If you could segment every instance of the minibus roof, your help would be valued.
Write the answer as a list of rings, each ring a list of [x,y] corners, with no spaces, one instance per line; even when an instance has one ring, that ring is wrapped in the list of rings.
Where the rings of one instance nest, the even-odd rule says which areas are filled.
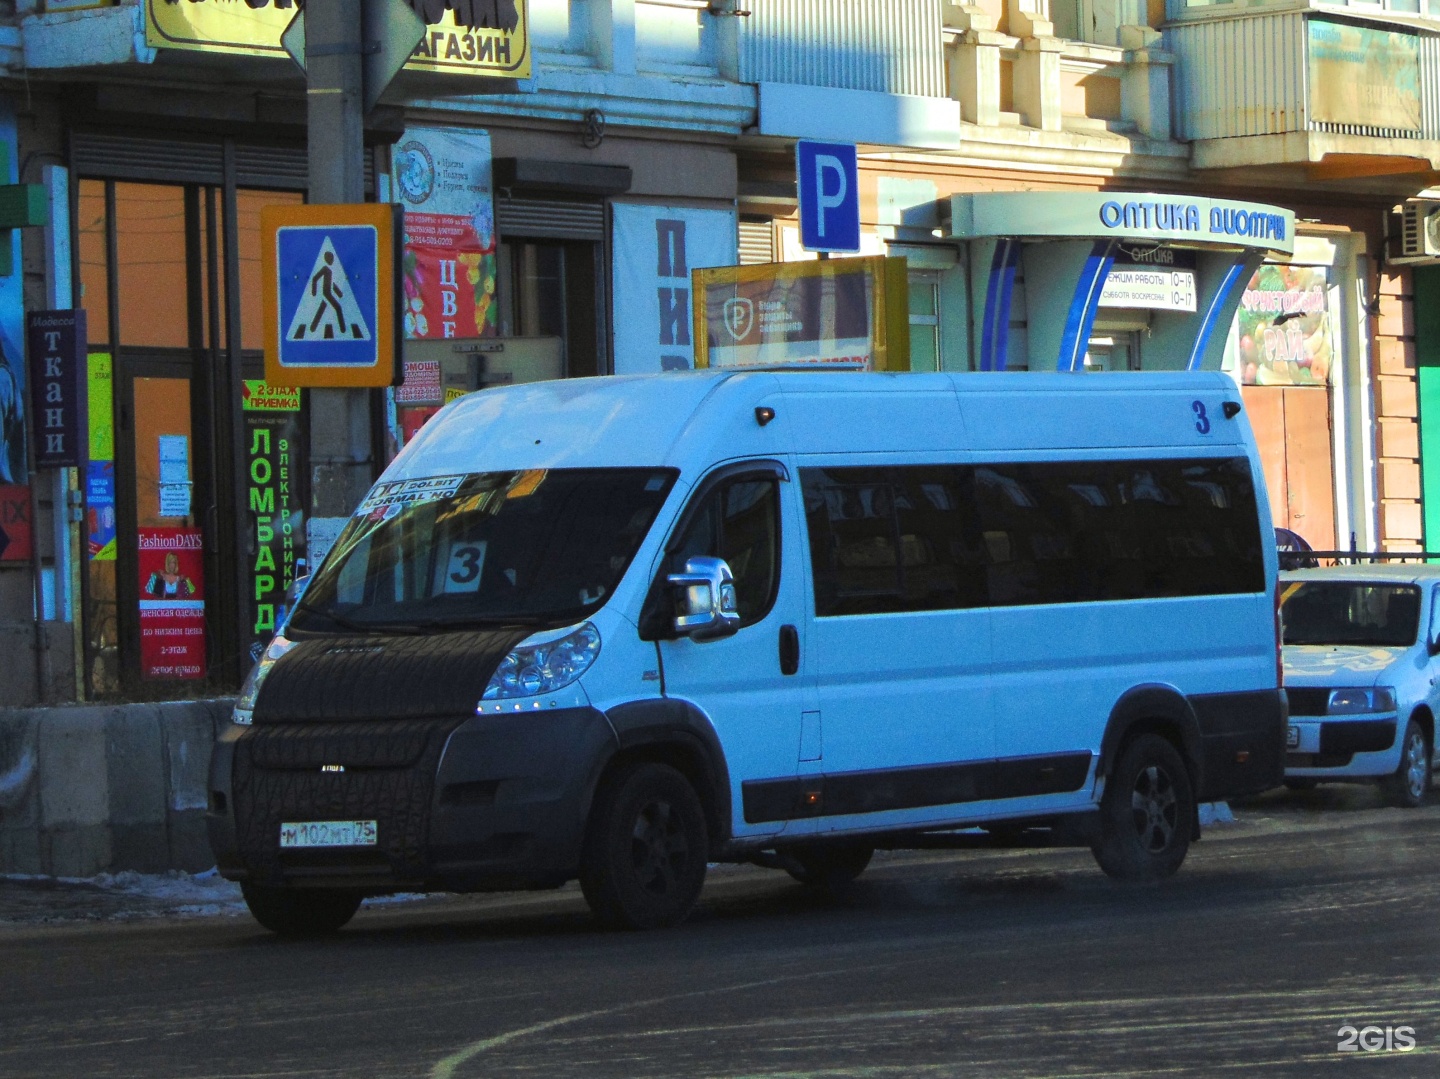
[[[492,388],[461,397],[432,418],[385,472],[388,480],[470,472],[542,468],[673,466],[688,471],[729,458],[776,453],[882,452],[931,449],[999,452],[1030,449],[1240,445],[1248,429],[1223,412],[1223,403],[1241,401],[1235,381],[1218,372],[1132,372],[1108,374],[1011,373],[869,373],[845,371],[757,369],[567,379]],[[775,418],[762,424],[757,409],[774,408]]]

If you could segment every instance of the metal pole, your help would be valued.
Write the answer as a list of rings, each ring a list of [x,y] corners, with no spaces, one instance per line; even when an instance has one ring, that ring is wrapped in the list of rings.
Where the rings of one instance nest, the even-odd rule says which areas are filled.
[[[305,6],[308,137],[309,201],[318,204],[359,203],[364,201],[363,17],[361,0],[309,0]],[[313,389],[309,391],[313,518],[348,517],[373,480],[368,390]]]

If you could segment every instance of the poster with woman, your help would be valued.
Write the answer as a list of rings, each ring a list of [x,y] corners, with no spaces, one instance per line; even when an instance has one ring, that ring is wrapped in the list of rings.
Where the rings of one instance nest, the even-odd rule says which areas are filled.
[[[138,551],[140,646],[142,676],[147,679],[204,679],[206,672],[205,601],[203,575],[203,538],[199,529],[177,528],[143,528],[138,530]]]
[[[1224,366],[1244,385],[1328,386],[1334,355],[1333,322],[1329,308],[1329,287],[1326,267],[1266,263],[1253,275],[1242,296]]]

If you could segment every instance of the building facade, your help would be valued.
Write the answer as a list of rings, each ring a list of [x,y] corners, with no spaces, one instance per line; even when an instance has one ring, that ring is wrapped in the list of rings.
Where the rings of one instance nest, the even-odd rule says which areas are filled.
[[[1425,519],[1426,371],[1440,340],[1416,314],[1434,272],[1400,245],[1404,205],[1433,184],[1440,161],[1440,13],[1372,3],[1163,4],[1108,0],[535,0],[452,6],[436,14],[420,51],[366,119],[367,197],[406,205],[406,385],[369,394],[369,416],[350,417],[348,457],[375,472],[448,396],[511,380],[686,369],[694,363],[689,272],[706,266],[804,259],[796,222],[795,141],[820,138],[859,145],[862,249],[908,259],[912,369],[1110,371],[1220,366],[1236,375],[1263,446],[1275,518],[1321,548],[1422,547],[1438,530]],[[293,8],[164,0],[96,6],[21,1],[0,32],[0,132],[14,183],[40,183],[50,195],[50,226],[17,231],[16,273],[0,279],[0,339],[22,403],[24,312],[79,306],[89,319],[89,453],[83,467],[26,474],[23,452],[10,466],[8,505],[34,507],[32,555],[0,562],[0,634],[12,654],[0,701],[195,695],[233,688],[281,613],[286,585],[318,559],[343,520],[314,514],[331,460],[313,451],[312,429],[337,422],[329,397],[263,383],[259,211],[306,198],[304,78],[279,43]],[[0,395],[9,442],[22,444],[27,414]],[[241,33],[207,18],[252,11],[265,27]],[[1088,299],[1067,331],[1083,278]]]

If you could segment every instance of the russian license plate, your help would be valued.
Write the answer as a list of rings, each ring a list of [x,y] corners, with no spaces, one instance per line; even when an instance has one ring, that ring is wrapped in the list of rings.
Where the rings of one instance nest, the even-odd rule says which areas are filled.
[[[1300,730],[1297,726],[1289,725],[1287,732],[1287,748],[1298,748],[1300,743]]]
[[[373,820],[284,823],[280,824],[280,847],[285,848],[371,846],[377,844],[377,822]]]

